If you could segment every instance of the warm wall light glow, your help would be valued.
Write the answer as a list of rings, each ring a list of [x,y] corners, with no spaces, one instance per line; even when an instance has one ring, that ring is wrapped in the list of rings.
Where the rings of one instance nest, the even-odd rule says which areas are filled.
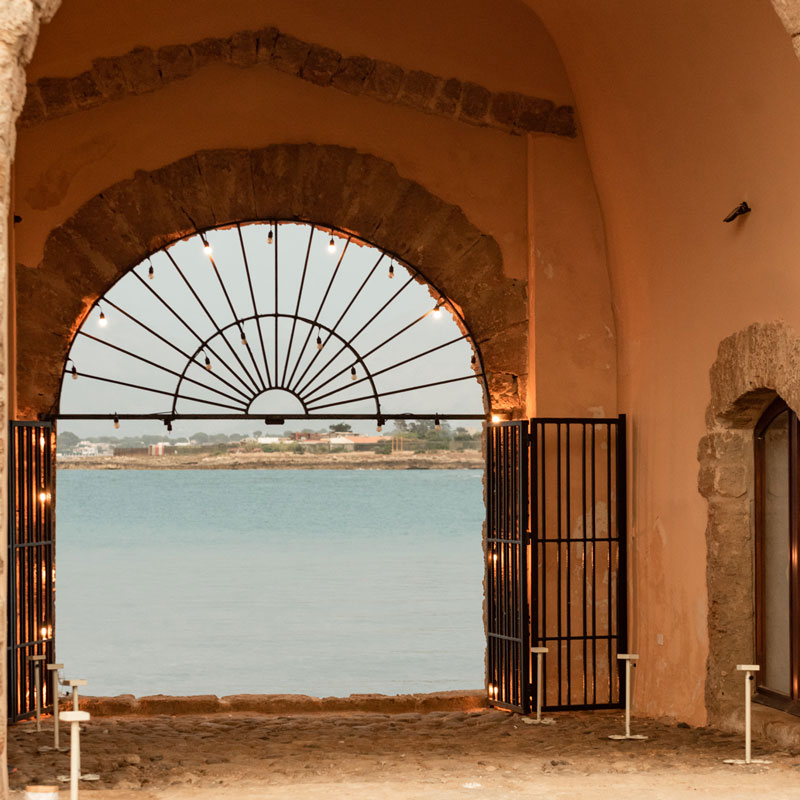
[[[39,444],[42,449],[45,447],[46,441],[45,436],[41,435],[39,440]]]
[[[496,415],[492,415],[491,420],[492,423],[495,424],[501,422],[501,418],[498,415],[494,414]]]
[[[47,493],[45,492],[40,492],[39,497],[40,502],[44,503],[47,499]]]

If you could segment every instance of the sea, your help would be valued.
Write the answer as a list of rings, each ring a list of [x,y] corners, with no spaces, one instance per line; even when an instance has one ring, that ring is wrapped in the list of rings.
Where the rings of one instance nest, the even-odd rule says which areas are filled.
[[[379,692],[389,694],[478,688],[483,685],[484,655],[481,528],[484,511],[481,470],[60,470],[57,477],[56,591],[57,659],[65,664],[65,677],[87,678],[90,695],[297,693],[324,696]]]

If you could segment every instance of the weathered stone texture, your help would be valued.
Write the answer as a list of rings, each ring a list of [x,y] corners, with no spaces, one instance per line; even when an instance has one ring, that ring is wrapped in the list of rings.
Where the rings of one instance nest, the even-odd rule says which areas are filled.
[[[263,64],[320,86],[329,86],[350,94],[368,96],[381,102],[400,104],[423,112],[449,117],[469,124],[495,128],[514,134],[537,132],[573,137],[576,131],[573,108],[567,106],[555,107],[551,101],[510,92],[493,92],[482,86],[452,78],[446,79],[421,70],[407,70],[395,64],[362,56],[345,57],[338,51],[282,33],[272,26],[258,31],[239,31],[226,38],[209,38],[189,44],[164,46],[154,53],[150,48],[139,47],[119,57],[95,59],[90,72],[71,78],[43,78],[28,88],[30,102],[19,122],[24,127],[83,110],[126,96],[151,92],[173,81],[187,78],[206,65],[226,63],[243,69]]]
[[[339,227],[411,263],[463,313],[479,347],[486,346],[484,359],[493,407],[521,413],[527,375],[527,297],[525,284],[503,277],[502,254],[496,242],[474,227],[459,208],[443,201],[415,182],[402,178],[391,163],[349,148],[308,144],[285,144],[253,150],[206,150],[149,173],[143,171],[97,195],[47,238],[42,264],[36,268],[18,267],[18,285],[26,298],[18,317],[18,358],[31,366],[18,386],[19,404],[31,416],[51,412],[57,403],[64,361],[72,335],[92,303],[130,268],[160,247],[195,230],[257,219],[294,219]]]
[[[708,519],[706,528],[709,650],[706,684],[706,703],[710,721],[715,724],[733,725],[740,707],[741,677],[734,665],[755,658],[753,483],[753,428],[766,407],[778,393],[794,410],[800,410],[800,339],[784,322],[753,324],[720,343],[717,358],[710,371],[711,401],[706,417],[708,431],[698,445],[698,489],[708,502]]]

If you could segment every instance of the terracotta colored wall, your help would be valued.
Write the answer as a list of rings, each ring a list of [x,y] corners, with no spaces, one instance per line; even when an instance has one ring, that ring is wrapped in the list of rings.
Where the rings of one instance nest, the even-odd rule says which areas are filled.
[[[800,327],[800,288],[797,177],[800,171],[800,71],[789,40],[768,3],[690,2],[655,3],[530,0],[554,37],[570,74],[605,221],[620,340],[620,407],[633,416],[631,525],[633,540],[633,648],[642,654],[636,697],[640,711],[703,722],[703,679],[707,648],[704,539],[707,507],[697,490],[697,444],[705,430],[704,415],[709,399],[708,371],[720,340],[752,322],[782,318]],[[745,198],[755,211],[748,217],[728,226],[721,218]]]

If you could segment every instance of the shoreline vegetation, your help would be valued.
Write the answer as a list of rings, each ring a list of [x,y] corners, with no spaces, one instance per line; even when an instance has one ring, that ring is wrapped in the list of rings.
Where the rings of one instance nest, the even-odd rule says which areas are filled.
[[[399,470],[484,469],[484,455],[478,450],[420,452],[402,451],[391,454],[383,454],[372,452],[306,453],[278,452],[240,452],[167,455],[135,455],[67,457],[59,455],[57,459],[58,469],[115,470],[279,469],[310,469]]]

